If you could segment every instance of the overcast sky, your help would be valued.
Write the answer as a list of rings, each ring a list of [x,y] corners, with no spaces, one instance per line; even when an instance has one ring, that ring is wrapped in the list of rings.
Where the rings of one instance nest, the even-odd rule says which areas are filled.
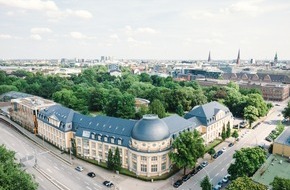
[[[102,55],[115,57],[119,59],[124,58],[157,59],[207,59],[210,50],[212,59],[236,59],[239,48],[241,52],[241,59],[273,59],[277,51],[279,59],[290,59],[290,0],[284,0],[45,0],[0,0],[0,59],[17,58],[98,58]]]

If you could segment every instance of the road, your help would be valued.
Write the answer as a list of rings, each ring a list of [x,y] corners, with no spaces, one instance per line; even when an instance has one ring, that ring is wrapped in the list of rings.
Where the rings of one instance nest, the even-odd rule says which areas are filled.
[[[56,187],[58,186],[65,190],[70,189],[80,189],[95,190],[108,189],[102,185],[102,178],[91,178],[86,175],[89,171],[94,171],[94,169],[90,170],[86,166],[83,172],[79,172],[75,170],[75,166],[70,165],[63,162],[42,149],[10,127],[0,123],[0,144],[4,144],[7,148],[16,152],[16,157],[18,161],[28,158],[28,160],[23,162],[25,170],[29,173],[34,175],[37,183],[39,183],[39,190],[49,189],[52,190],[60,189]],[[37,168],[34,168],[35,162],[35,154],[37,159]]]
[[[286,106],[287,102],[281,103],[280,101],[279,106],[275,106],[272,113],[268,115],[264,122],[262,122],[257,128],[253,129],[242,129],[240,134],[240,141],[235,143],[234,147],[226,147],[226,151],[197,174],[190,179],[179,187],[178,189],[190,190],[201,190],[200,181],[207,175],[209,176],[211,183],[215,186],[218,182],[222,180],[224,176],[228,174],[227,170],[230,164],[234,162],[233,155],[235,151],[240,149],[244,147],[251,147],[256,146],[264,143],[267,148],[270,143],[265,140],[265,137],[269,135],[269,134],[276,126],[279,121],[283,119],[283,116],[278,116],[281,112]]]

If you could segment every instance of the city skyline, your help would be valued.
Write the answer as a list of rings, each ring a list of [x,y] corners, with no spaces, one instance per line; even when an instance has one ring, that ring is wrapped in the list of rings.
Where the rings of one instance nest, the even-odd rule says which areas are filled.
[[[266,0],[241,0],[237,1],[231,0],[211,1],[191,1],[161,0],[157,2],[152,0],[144,1],[127,0],[120,2],[110,0],[97,2],[90,0],[83,1],[75,0],[46,1],[40,0],[0,0],[0,16],[1,20],[0,39],[0,59],[15,59],[20,58],[45,59],[66,57],[71,58],[98,58],[102,55],[113,56],[119,59],[177,59],[206,60],[210,52],[211,60],[219,60],[223,59],[230,60],[237,58],[238,50],[241,50],[241,60],[254,59],[259,60],[264,59],[273,60],[276,52],[279,60],[289,60],[290,56],[288,52],[290,39],[290,26],[286,24],[290,19],[290,2],[283,0],[274,1]]]

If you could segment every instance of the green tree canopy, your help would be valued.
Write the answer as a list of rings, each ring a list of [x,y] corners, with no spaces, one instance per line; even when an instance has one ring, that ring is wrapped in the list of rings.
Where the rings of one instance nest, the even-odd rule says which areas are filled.
[[[198,158],[203,157],[203,156],[205,152],[205,148],[203,140],[198,131],[194,130],[195,131],[187,131],[180,134],[174,141],[172,145],[172,150],[169,155],[172,162],[179,168],[183,168],[184,170],[184,174],[186,174],[186,169],[187,167],[191,168],[195,166],[196,163]]]
[[[290,100],[287,105],[282,112],[283,115],[285,119],[289,119],[290,117]]]
[[[114,170],[116,171],[120,171],[122,164],[122,163],[121,159],[120,154],[118,146],[115,150],[114,157],[113,155],[113,160]]]
[[[33,180],[31,175],[23,171],[20,165],[14,162],[15,160],[15,152],[7,150],[5,146],[4,145],[0,145],[0,189],[3,190],[16,190],[23,189],[36,190],[38,186],[38,184]]]
[[[273,181],[270,185],[272,185],[273,189],[274,190],[290,190],[290,179],[281,178],[277,176],[276,176]]]
[[[110,170],[114,170],[114,162],[113,153],[111,149],[109,149],[108,154],[107,164],[107,168]]]
[[[213,156],[216,152],[214,148],[212,148],[214,147],[210,148],[208,152],[211,156],[211,160],[213,157]]]
[[[235,180],[232,181],[226,188],[226,190],[267,190],[267,187],[261,184],[256,183],[253,181],[248,177],[244,176],[245,177],[240,177]]]
[[[154,100],[152,100],[154,101],[150,104],[149,109],[152,114],[157,114],[159,118],[164,118],[166,116],[165,111],[165,109],[162,104],[160,100],[156,99]]]
[[[239,177],[246,176],[252,176],[261,165],[265,162],[266,158],[266,152],[262,149],[258,147],[253,147],[255,148],[242,148],[241,150],[237,150],[233,156],[235,160],[235,162],[231,164],[229,168],[228,167],[228,172],[231,176],[232,179],[235,179]]]
[[[205,176],[202,181],[201,180],[200,186],[202,189],[203,190],[212,190],[212,184],[211,184],[208,176]]]
[[[257,120],[259,116],[259,113],[257,108],[253,106],[247,106],[244,110],[244,118],[249,121],[250,127],[251,127],[253,122]]]

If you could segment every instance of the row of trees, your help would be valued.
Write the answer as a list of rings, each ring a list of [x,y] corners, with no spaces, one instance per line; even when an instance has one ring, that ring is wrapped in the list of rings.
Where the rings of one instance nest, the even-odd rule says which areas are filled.
[[[39,73],[34,74],[30,72],[22,71],[16,71],[11,75],[7,75],[4,71],[0,71],[0,94],[11,90],[24,92],[53,100],[75,110],[79,111],[84,114],[88,114],[91,112],[101,112],[107,115],[124,118],[138,118],[145,113],[157,113],[161,118],[166,116],[166,112],[173,112],[183,116],[184,111],[190,111],[194,106],[203,104],[212,101],[218,101],[226,105],[231,111],[235,117],[243,117],[244,115],[250,119],[255,117],[247,116],[251,113],[258,117],[265,115],[270,107],[264,101],[259,91],[255,90],[251,90],[239,89],[238,85],[234,83],[230,83],[226,86],[222,87],[216,86],[201,88],[196,81],[182,82],[173,81],[172,77],[163,78],[155,75],[151,76],[145,73],[138,75],[131,75],[127,68],[122,68],[123,72],[123,77],[115,77],[108,74],[106,66],[98,66],[84,70],[79,76],[75,75],[70,78],[62,78],[58,76],[46,75]],[[142,109],[141,113],[135,113],[134,105],[136,97],[143,98],[150,100],[151,104],[155,101],[159,102],[149,109]],[[245,108],[247,108],[248,112],[244,112]]]
[[[36,190],[38,186],[38,184],[33,180],[31,175],[22,170],[21,165],[16,163],[15,162],[15,152],[6,149],[5,145],[0,145],[0,189],[7,190],[25,189]]]

